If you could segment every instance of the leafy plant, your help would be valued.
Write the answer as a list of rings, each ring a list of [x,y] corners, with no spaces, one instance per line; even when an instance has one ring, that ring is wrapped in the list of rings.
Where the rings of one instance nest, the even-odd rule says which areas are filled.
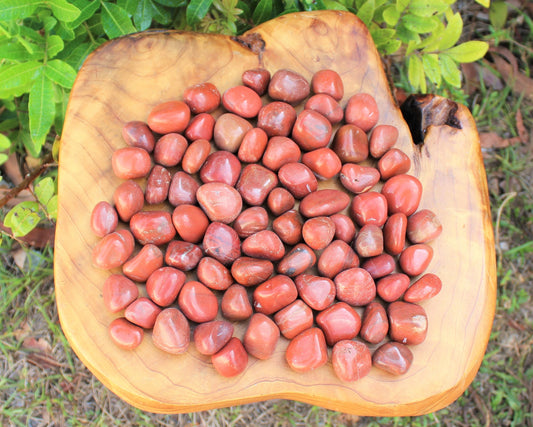
[[[471,41],[458,44],[463,28],[463,22],[459,13],[454,10],[455,0],[255,0],[248,2],[237,0],[12,0],[0,0],[0,165],[6,161],[10,152],[40,158],[44,152],[57,152],[57,136],[61,134],[68,98],[78,70],[87,56],[105,41],[131,33],[155,27],[170,28],[235,35],[274,17],[291,12],[326,9],[347,10],[357,14],[369,28],[377,48],[398,67],[400,75],[406,75],[411,91],[425,91],[442,87],[459,88],[462,83],[458,63],[474,61],[484,56],[488,46],[487,42]],[[56,199],[41,200],[37,186],[34,190],[36,200],[19,204],[5,217],[5,225],[10,226],[15,236],[25,235],[42,221],[55,220]],[[492,19],[502,25],[495,16],[502,7],[497,1],[491,9]],[[488,8],[491,0],[476,0]]]

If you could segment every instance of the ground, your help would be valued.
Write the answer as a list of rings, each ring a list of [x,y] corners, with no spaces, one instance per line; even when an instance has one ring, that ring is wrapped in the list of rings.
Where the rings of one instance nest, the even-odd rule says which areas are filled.
[[[531,27],[527,33],[527,20],[517,15],[513,29],[514,43],[497,45],[481,65],[469,68],[471,79],[463,100],[474,115],[481,136],[491,204],[497,257],[498,285],[497,307],[490,339],[482,365],[473,382],[459,399],[444,409],[421,417],[403,418],[377,418],[352,416],[293,401],[277,400],[182,415],[156,415],[136,409],[119,399],[98,381],[83,365],[70,348],[60,329],[54,298],[53,250],[22,249],[17,242],[5,238],[0,245],[0,326],[0,425],[91,425],[274,426],[340,425],[349,426],[405,425],[488,426],[533,426],[533,182],[533,95],[527,75],[532,64]],[[504,49],[516,57],[521,77],[513,80],[496,58],[505,54]],[[474,16],[465,29],[488,30]],[[519,56],[516,44],[526,46],[524,53]]]

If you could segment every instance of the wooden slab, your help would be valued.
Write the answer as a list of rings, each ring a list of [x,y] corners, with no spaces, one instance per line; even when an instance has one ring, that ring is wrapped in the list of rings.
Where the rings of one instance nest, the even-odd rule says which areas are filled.
[[[63,330],[76,353],[97,378],[124,400],[144,410],[168,413],[190,412],[275,398],[293,399],[344,412],[380,416],[413,415],[431,412],[446,406],[462,394],[477,372],[487,344],[495,308],[495,256],[487,187],[476,127],[466,107],[454,105],[446,112],[448,120],[434,120],[440,113],[432,115],[432,104],[426,105],[425,138],[423,145],[413,145],[408,128],[390,93],[380,60],[365,26],[352,14],[334,11],[289,14],[263,24],[240,38],[164,31],[142,33],[111,41],[100,48],[88,58],[79,74],[71,94],[61,144],[59,174],[59,204],[55,256],[55,280],[58,309]],[[245,374],[229,379],[217,375],[208,358],[199,354],[192,345],[184,355],[169,355],[153,347],[149,333],[139,348],[129,352],[115,347],[108,336],[107,326],[115,316],[105,310],[102,299],[102,286],[109,272],[97,270],[91,265],[90,252],[98,240],[90,231],[89,220],[92,207],[101,200],[111,201],[114,189],[120,182],[112,173],[110,161],[112,151],[125,145],[120,136],[123,124],[132,120],[146,120],[149,110],[160,102],[180,98],[185,87],[209,80],[222,91],[239,83],[242,71],[258,66],[266,67],[272,72],[281,68],[289,68],[309,78],[319,69],[332,68],[341,74],[345,87],[344,106],[351,93],[369,92],[377,99],[380,110],[380,122],[397,126],[400,132],[398,146],[412,158],[413,166],[411,172],[423,182],[424,190],[421,207],[434,210],[443,223],[444,232],[434,244],[435,256],[428,270],[442,277],[443,290],[437,297],[423,304],[429,316],[429,331],[425,343],[413,347],[414,363],[406,376],[394,377],[375,369],[365,378],[355,383],[343,383],[335,377],[330,363],[310,373],[300,374],[290,370],[283,359],[287,341],[282,338],[273,357],[265,362],[251,358]],[[236,326],[235,336],[242,337],[245,326]]]

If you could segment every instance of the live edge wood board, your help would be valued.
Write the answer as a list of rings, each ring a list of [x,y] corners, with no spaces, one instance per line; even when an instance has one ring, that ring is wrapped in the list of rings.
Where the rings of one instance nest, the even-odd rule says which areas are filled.
[[[293,13],[265,23],[238,38],[167,31],[151,31],[120,38],[103,45],[87,59],[78,76],[71,95],[61,142],[59,169],[59,203],[55,257],[55,290],[62,329],[76,354],[101,382],[124,400],[143,410],[166,413],[183,413],[277,398],[299,400],[334,410],[362,415],[395,416],[423,414],[443,408],[459,397],[474,378],[484,354],[494,315],[496,282],[494,244],[486,180],[475,124],[466,107],[433,96],[414,103],[415,114],[422,123],[423,144],[414,145],[407,125],[390,92],[380,59],[365,26],[353,14],[335,11]],[[328,67],[341,74],[345,88],[344,107],[350,94],[367,91],[377,99],[381,123],[395,125],[401,133],[397,146],[412,158],[412,173],[422,181],[424,190],[420,208],[429,208],[436,212],[444,227],[443,233],[432,245],[436,254],[427,271],[440,275],[444,287],[438,296],[422,304],[429,317],[429,332],[424,343],[411,347],[415,358],[409,373],[397,378],[373,368],[369,375],[356,383],[343,383],[335,377],[330,363],[305,375],[291,371],[284,358],[287,341],[282,338],[273,357],[265,362],[251,358],[244,374],[228,379],[218,375],[206,357],[199,354],[192,344],[184,355],[174,356],[154,348],[149,332],[140,347],[133,351],[121,350],[111,342],[106,329],[115,316],[107,312],[102,301],[102,285],[110,273],[92,267],[90,253],[98,238],[91,232],[89,218],[94,205],[101,200],[109,200],[120,181],[113,174],[110,160],[112,151],[125,145],[120,135],[123,124],[132,120],[146,120],[149,110],[160,102],[181,98],[184,88],[208,80],[222,91],[241,82],[242,71],[260,66],[272,71],[289,68],[310,79],[314,72]],[[246,326],[237,324],[235,335],[242,338]]]

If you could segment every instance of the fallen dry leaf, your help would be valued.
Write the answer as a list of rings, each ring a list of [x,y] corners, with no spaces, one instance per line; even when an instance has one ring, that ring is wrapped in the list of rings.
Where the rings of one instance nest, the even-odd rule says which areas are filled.
[[[42,369],[62,367],[64,364],[59,363],[52,354],[52,348],[49,342],[43,338],[28,337],[23,340],[22,349],[27,352],[26,358],[28,362]]]
[[[17,341],[21,341],[28,337],[31,332],[31,329],[28,322],[27,321],[23,321],[18,329],[16,329],[13,333],[14,336]]]
[[[527,129],[525,127],[523,120],[522,114],[520,109],[518,109],[515,116],[516,120],[516,124],[518,135],[522,143],[526,144],[528,141],[528,137],[529,137]]]
[[[64,367],[65,365],[58,362],[53,356],[40,353],[29,353],[26,358],[28,362],[42,369]]]
[[[23,340],[22,348],[30,351],[39,352],[45,354],[51,354],[52,348],[49,342],[43,338],[28,337]]]
[[[480,86],[480,75],[485,86],[497,90],[501,90],[504,86],[500,78],[496,75],[497,73],[489,62],[483,59],[483,65],[476,63],[464,63],[460,65],[465,78],[464,91],[471,96]]]
[[[24,264],[27,258],[27,251],[21,248],[18,249],[13,251],[12,250],[11,255],[15,263],[19,268],[21,270],[25,269],[24,268]]]
[[[14,185],[18,185],[19,183],[23,181],[23,177],[19,167],[17,155],[13,153],[8,158],[5,163],[2,164],[2,169],[5,175]]]
[[[21,242],[33,247],[41,249],[48,246],[52,247],[54,246],[55,232],[55,227],[37,227],[26,235],[17,238],[17,241]],[[11,236],[12,236],[12,232],[10,228],[5,226],[0,221],[0,230]]]
[[[482,148],[490,149],[493,148],[504,148],[521,142],[520,137],[503,138],[495,132],[485,132],[480,134],[480,143]]]
[[[523,94],[528,98],[533,100],[533,80],[516,69],[508,62],[502,58],[496,55],[493,55],[493,60],[495,68],[500,72],[504,81],[508,82],[513,91],[519,94]]]

